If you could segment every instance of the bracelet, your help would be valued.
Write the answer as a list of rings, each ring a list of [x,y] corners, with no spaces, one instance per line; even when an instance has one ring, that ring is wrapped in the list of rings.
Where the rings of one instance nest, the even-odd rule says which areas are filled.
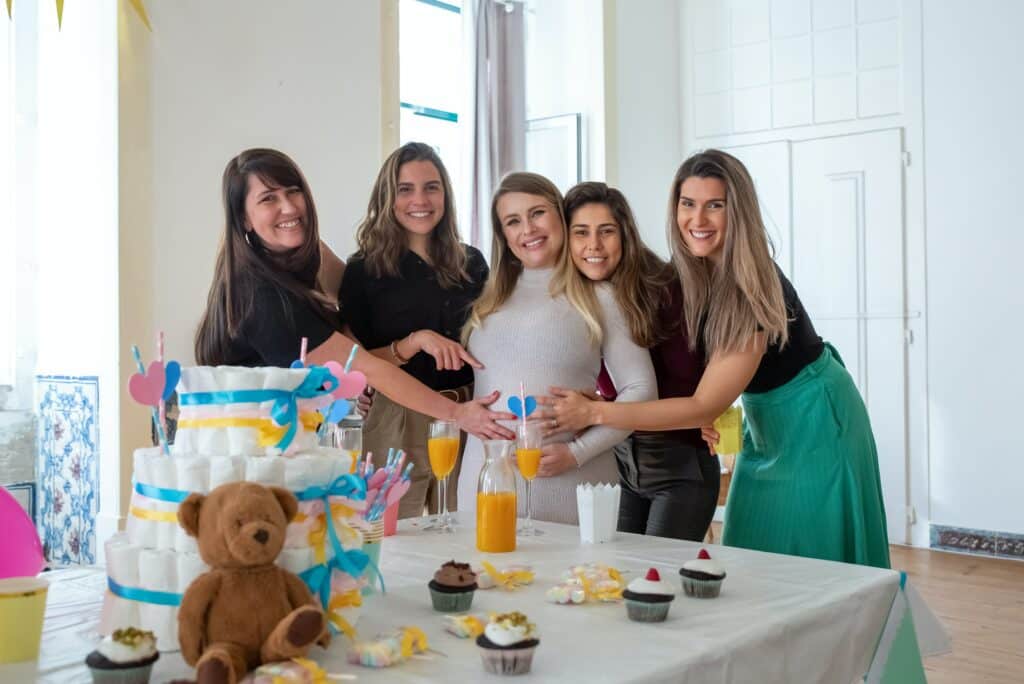
[[[400,365],[404,365],[408,363],[410,359],[403,358],[398,351],[397,346],[398,340],[393,340],[390,345],[390,352],[395,361]]]

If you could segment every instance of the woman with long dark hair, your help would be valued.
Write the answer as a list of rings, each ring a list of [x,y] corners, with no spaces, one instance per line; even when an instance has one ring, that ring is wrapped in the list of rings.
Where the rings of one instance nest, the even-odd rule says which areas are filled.
[[[643,244],[632,210],[622,192],[601,182],[583,182],[570,189],[565,195],[565,212],[568,222],[569,252],[576,269],[591,281],[608,283],[636,344],[649,349],[657,380],[659,398],[692,396],[704,371],[701,353],[691,348],[681,321],[682,291],[674,269]],[[637,431],[614,448],[622,489],[618,525],[620,531],[700,541],[704,536],[716,510],[720,481],[720,462],[711,454],[698,429]],[[598,388],[604,399],[615,399],[618,391],[605,370],[598,379]]]

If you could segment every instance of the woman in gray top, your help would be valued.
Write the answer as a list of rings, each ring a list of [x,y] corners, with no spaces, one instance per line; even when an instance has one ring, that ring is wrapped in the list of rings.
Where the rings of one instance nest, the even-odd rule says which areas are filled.
[[[643,401],[657,397],[657,388],[649,354],[633,342],[627,325],[610,290],[579,275],[568,254],[561,194],[548,179],[532,173],[511,173],[502,180],[492,200],[492,249],[490,278],[474,306],[463,336],[466,348],[485,365],[476,371],[475,395],[483,396],[497,389],[506,397],[517,395],[522,382],[528,395],[546,395],[550,386],[595,387],[602,359],[620,392],[616,401]],[[570,432],[555,433],[546,440],[537,479],[533,483],[533,515],[534,519],[574,524],[578,522],[575,492],[577,484],[619,481],[612,449],[630,432],[595,426],[577,435]],[[464,522],[474,521],[477,478],[483,462],[482,443],[469,436],[458,487],[459,518]],[[519,481],[519,511],[525,511],[525,486]]]

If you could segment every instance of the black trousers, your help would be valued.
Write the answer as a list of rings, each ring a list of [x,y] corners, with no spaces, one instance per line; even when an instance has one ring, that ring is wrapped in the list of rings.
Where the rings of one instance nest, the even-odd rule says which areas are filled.
[[[619,531],[698,541],[703,539],[715,513],[720,487],[720,463],[717,457],[710,454],[706,446],[698,447],[670,433],[636,433],[614,448],[620,476],[621,494],[618,522]]]

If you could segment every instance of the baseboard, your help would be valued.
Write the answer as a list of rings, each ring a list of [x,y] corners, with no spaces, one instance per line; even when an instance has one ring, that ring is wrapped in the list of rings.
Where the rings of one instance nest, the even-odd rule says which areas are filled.
[[[929,547],[933,549],[951,551],[986,557],[994,557],[1020,560],[1024,560],[1024,535],[1012,533],[937,525],[933,524],[929,527],[930,533]]]

